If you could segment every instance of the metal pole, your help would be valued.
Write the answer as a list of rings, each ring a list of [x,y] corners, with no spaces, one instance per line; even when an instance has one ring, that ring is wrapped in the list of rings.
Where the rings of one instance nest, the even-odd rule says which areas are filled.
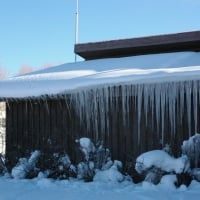
[[[78,14],[79,10],[79,4],[78,0],[76,0],[76,5],[75,20],[75,46],[78,42],[78,16],[79,12]],[[77,56],[75,52],[75,63],[77,60]]]

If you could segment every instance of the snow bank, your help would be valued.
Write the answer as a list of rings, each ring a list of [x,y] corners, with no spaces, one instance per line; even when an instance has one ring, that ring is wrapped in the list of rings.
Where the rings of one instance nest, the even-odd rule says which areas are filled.
[[[136,160],[135,168],[138,173],[142,173],[153,167],[155,167],[162,170],[162,171],[169,172],[174,172],[178,174],[184,172],[186,172],[189,168],[189,164],[188,160],[186,156],[183,156],[179,158],[174,158],[172,157],[164,151],[160,150],[155,150],[151,151],[141,154]]]
[[[50,179],[41,179],[23,180],[11,179],[0,177],[0,199],[3,200],[57,200],[55,199],[62,200],[70,199],[77,200],[112,200],[110,199],[119,200],[128,200],[132,199],[141,200],[178,200],[176,199],[186,200],[190,199],[195,200],[199,200],[200,192],[200,184],[194,180],[188,188],[169,189],[167,185],[160,185],[160,184],[156,186],[151,184],[146,185],[137,184],[137,185],[130,182],[123,182],[119,184],[114,183],[110,183],[106,184],[100,182],[84,183],[80,181],[71,180],[57,181],[53,181]]]

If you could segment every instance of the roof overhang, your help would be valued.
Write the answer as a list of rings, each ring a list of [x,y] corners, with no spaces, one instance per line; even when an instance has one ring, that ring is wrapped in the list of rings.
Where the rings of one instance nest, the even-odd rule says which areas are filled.
[[[105,41],[88,43],[76,44],[74,49],[75,53],[87,60],[106,58],[122,57],[129,56],[140,55],[160,53],[176,52],[187,51],[200,51],[200,31],[193,31],[191,32],[187,32],[171,34],[151,36],[145,37],[125,39]]]

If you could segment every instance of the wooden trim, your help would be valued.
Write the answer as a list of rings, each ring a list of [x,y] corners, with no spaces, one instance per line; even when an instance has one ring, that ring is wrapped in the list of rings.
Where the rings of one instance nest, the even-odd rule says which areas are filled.
[[[89,43],[76,44],[74,49],[75,53],[87,60],[103,58],[121,57],[128,56],[159,53],[171,52],[190,51],[200,51],[200,31],[195,31],[191,32],[187,32],[171,34],[151,36],[145,37],[135,38],[116,40]]]

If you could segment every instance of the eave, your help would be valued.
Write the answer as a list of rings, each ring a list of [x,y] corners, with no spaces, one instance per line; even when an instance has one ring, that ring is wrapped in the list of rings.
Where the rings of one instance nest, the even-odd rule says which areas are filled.
[[[200,31],[193,31],[191,32],[187,32],[171,34],[151,36],[145,37],[125,39],[96,42],[76,44],[74,50],[76,54],[82,57],[87,60],[99,59],[104,58],[108,58],[121,57],[139,55],[151,54],[164,53],[172,52],[193,51],[200,51]]]

